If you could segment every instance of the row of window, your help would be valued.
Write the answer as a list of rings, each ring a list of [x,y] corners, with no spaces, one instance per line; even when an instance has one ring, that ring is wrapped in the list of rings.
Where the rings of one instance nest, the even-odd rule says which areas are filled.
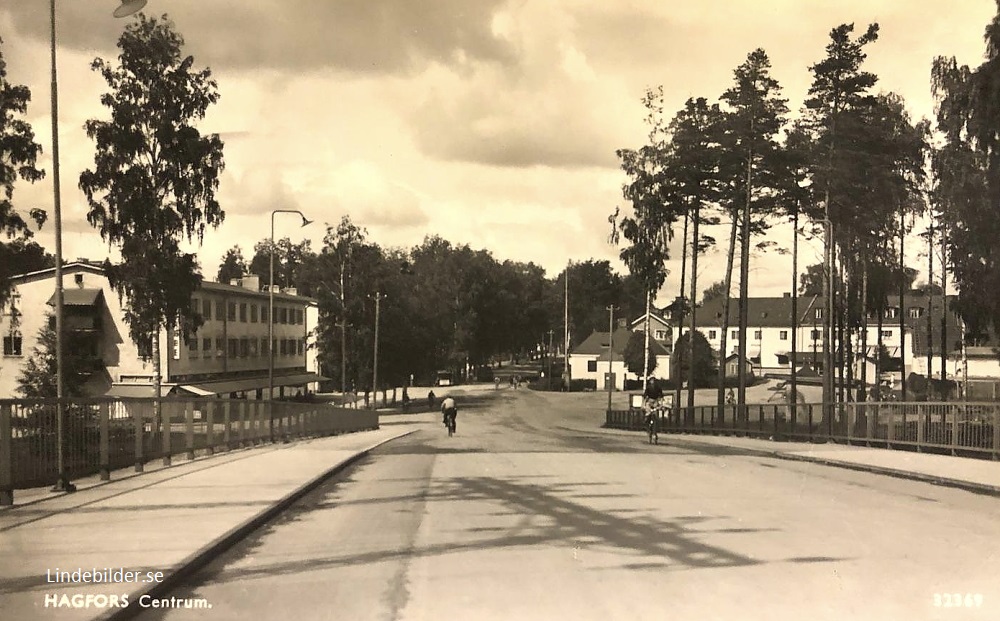
[[[814,329],[810,331],[810,339],[817,340],[821,338],[822,332],[821,330]],[[779,340],[784,341],[789,340],[789,330],[779,330]],[[718,330],[708,330],[708,340],[714,340],[718,338]],[[893,335],[891,330],[882,330],[882,338],[892,338]],[[762,340],[762,330],[755,330],[753,338],[756,340]],[[732,330],[730,337],[734,341],[739,338],[739,330]]]
[[[203,358],[230,358],[228,359],[268,356],[268,338],[243,337],[241,338],[215,338],[213,343],[213,338],[191,338],[188,344],[190,358],[196,358],[200,348]],[[304,354],[305,346],[304,339],[283,338],[274,340],[274,353],[278,356],[300,356]]]
[[[269,309],[268,304],[227,302],[219,299],[203,299],[200,303],[201,314],[205,321],[211,320],[250,323],[268,323]],[[304,309],[282,306],[274,306],[274,324],[300,325],[304,324]],[[194,299],[194,308],[199,309],[199,301]]]

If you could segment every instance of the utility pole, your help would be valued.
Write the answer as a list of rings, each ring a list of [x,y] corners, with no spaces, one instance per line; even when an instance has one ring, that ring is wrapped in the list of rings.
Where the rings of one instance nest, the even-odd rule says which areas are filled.
[[[613,374],[612,372],[613,355],[614,312],[618,309],[613,304],[606,307],[610,314],[609,327],[608,359],[608,373],[606,382],[608,391],[608,412],[610,412],[612,407]]]
[[[564,375],[567,393],[570,389],[571,371],[568,358],[570,342],[569,344],[568,304],[569,286],[568,288],[569,269],[572,263],[570,260],[564,273]]]

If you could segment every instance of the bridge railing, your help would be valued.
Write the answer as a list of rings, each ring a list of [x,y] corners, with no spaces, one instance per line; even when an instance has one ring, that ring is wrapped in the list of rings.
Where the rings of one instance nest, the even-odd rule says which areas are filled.
[[[176,455],[192,460],[197,454],[210,455],[219,450],[228,450],[260,444],[378,428],[378,415],[371,411],[347,409],[322,403],[220,399],[165,398],[161,400],[118,398],[63,399],[63,458],[65,471],[70,479],[97,474],[107,481],[112,470],[133,466],[137,473],[151,460],[160,460],[167,466]],[[58,479],[58,422],[59,402],[55,399],[0,399],[0,504],[12,504],[13,490],[54,484]]]
[[[904,448],[1000,459],[1000,403],[992,402],[947,403],[943,402],[851,402],[832,404],[748,404],[744,406],[702,406],[691,408],[682,407],[660,414],[660,429],[665,432],[762,437],[779,440],[816,441],[831,441],[889,448]],[[639,409],[607,411],[605,427],[639,430],[643,429],[644,412]]]

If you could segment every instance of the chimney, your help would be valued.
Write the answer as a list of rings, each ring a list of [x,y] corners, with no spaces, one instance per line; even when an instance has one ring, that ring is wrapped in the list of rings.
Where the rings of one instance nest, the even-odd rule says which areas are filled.
[[[297,294],[297,288],[295,287],[290,287],[283,290],[283,293],[294,296],[298,295]]]
[[[260,290],[260,277],[256,275],[244,275],[238,282],[239,286],[255,292]]]

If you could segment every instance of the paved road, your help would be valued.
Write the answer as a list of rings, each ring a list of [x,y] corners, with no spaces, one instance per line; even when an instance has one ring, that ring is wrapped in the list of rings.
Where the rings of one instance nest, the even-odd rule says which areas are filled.
[[[205,598],[213,609],[151,612],[145,619],[740,619],[1000,619],[1000,499],[917,482],[811,464],[770,459],[723,447],[699,447],[678,441],[649,447],[640,436],[597,431],[602,412],[581,407],[577,397],[506,390],[466,397],[456,438],[448,438],[437,417],[422,415],[426,425],[416,433],[388,444],[312,493],[291,510],[203,570],[173,595],[183,598]],[[970,595],[971,608],[945,608],[955,602],[953,594]]]

